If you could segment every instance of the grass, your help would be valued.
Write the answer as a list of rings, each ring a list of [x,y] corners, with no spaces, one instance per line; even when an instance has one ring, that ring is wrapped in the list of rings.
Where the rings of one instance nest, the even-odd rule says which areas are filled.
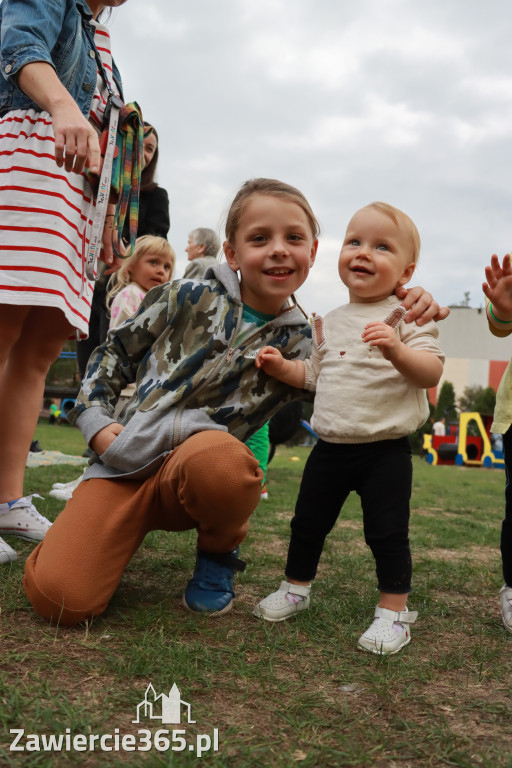
[[[106,613],[89,625],[70,630],[51,626],[33,614],[21,588],[24,560],[32,545],[10,538],[20,555],[18,562],[0,571],[0,766],[113,766],[186,767],[199,765],[245,768],[274,766],[404,768],[435,766],[512,768],[511,729],[512,638],[501,625],[497,595],[501,582],[498,542],[503,508],[504,473],[498,470],[430,466],[416,458],[411,527],[415,580],[409,608],[420,611],[411,644],[396,657],[380,658],[356,650],[357,637],[367,627],[377,598],[373,561],[363,541],[358,497],[350,497],[323,553],[310,610],[293,621],[274,624],[256,621],[250,614],[255,603],[279,585],[287,547],[289,524],[307,449],[280,447],[269,469],[269,502],[261,502],[254,514],[242,553],[249,566],[237,579],[237,599],[232,613],[216,619],[189,615],[181,606],[181,596],[194,564],[194,534],[151,533],[131,563]],[[188,743],[219,728],[219,751],[198,758],[193,751],[104,752],[80,753],[9,752],[9,728],[25,728],[27,733],[112,733],[130,734],[142,727],[158,730],[157,721],[134,725],[131,721],[150,681],[159,694],[176,682],[184,700],[190,703],[194,724],[182,723]],[[36,435],[44,447],[80,454],[84,448],[80,435],[66,426],[42,426]],[[70,480],[78,474],[77,467],[59,466],[27,470],[27,490],[46,494],[56,480]],[[64,505],[46,496],[40,509],[53,520]]]

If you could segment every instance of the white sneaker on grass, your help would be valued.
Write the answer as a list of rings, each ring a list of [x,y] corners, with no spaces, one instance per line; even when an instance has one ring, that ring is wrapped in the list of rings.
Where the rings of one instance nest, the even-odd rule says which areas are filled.
[[[307,586],[292,584],[282,580],[279,590],[272,593],[261,601],[253,610],[253,615],[268,621],[281,621],[296,615],[309,607],[311,585]]]
[[[500,601],[503,624],[508,631],[512,633],[512,589],[505,584],[500,591]]]
[[[47,531],[51,526],[51,522],[41,515],[32,503],[32,496],[27,496],[19,499],[10,507],[5,503],[0,504],[0,535],[8,534],[12,534],[24,539],[35,541],[42,541]]]
[[[374,620],[366,632],[358,639],[358,646],[361,650],[365,650],[382,655],[397,653],[410,642],[411,637],[409,625],[417,620],[417,612],[402,611],[397,612],[377,606],[375,610]]]
[[[17,553],[0,537],[0,564],[2,564],[10,562],[14,562],[17,558]]]

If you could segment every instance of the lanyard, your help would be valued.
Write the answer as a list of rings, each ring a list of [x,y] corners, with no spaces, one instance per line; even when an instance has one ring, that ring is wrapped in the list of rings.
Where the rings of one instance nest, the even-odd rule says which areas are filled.
[[[103,80],[109,95],[105,115],[108,115],[109,121],[106,150],[101,168],[94,215],[86,260],[86,275],[89,280],[95,280],[95,268],[101,244],[110,191],[114,154],[115,150],[120,110],[124,103],[114,92],[111,87],[93,37],[88,27],[84,25],[84,31],[95,54],[98,70]]]
[[[86,260],[86,275],[89,280],[95,280],[95,269],[97,258],[101,244],[109,198],[113,163],[119,118],[119,114],[122,103],[118,97],[111,92],[107,107],[109,114],[109,123],[107,143],[99,180],[94,218],[92,225]]]

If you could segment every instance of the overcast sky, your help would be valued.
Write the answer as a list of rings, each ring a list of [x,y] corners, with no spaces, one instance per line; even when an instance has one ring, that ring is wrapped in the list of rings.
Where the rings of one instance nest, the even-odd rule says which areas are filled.
[[[308,198],[322,226],[317,261],[298,297],[307,311],[324,312],[348,300],[337,274],[337,257],[348,220],[360,206],[379,199],[400,207],[414,219],[422,238],[422,254],[414,282],[426,286],[442,304],[461,303],[469,290],[471,307],[481,305],[484,267],[493,251],[501,256],[512,248],[512,73],[510,63],[512,39],[512,3],[495,0],[352,0],[130,0],[110,18],[113,52],[123,76],[126,100],[138,100],[146,119],[155,125],[160,135],[159,183],[167,189],[171,202],[171,242],[178,256],[176,276],[181,276],[186,264],[185,248],[189,231],[205,225],[222,232],[226,209],[243,180],[258,176],[275,177],[297,186]]]

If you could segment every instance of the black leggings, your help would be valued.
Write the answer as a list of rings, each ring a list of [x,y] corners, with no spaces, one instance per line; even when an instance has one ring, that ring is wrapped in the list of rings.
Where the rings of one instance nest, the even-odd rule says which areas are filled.
[[[379,591],[403,595],[411,590],[412,566],[408,532],[412,478],[411,452],[408,437],[362,444],[336,444],[319,440],[311,452],[305,468],[291,526],[292,531],[285,574],[289,577],[300,582],[314,579],[326,536],[331,531],[350,492],[354,489],[361,498],[365,539],[375,558]]]

